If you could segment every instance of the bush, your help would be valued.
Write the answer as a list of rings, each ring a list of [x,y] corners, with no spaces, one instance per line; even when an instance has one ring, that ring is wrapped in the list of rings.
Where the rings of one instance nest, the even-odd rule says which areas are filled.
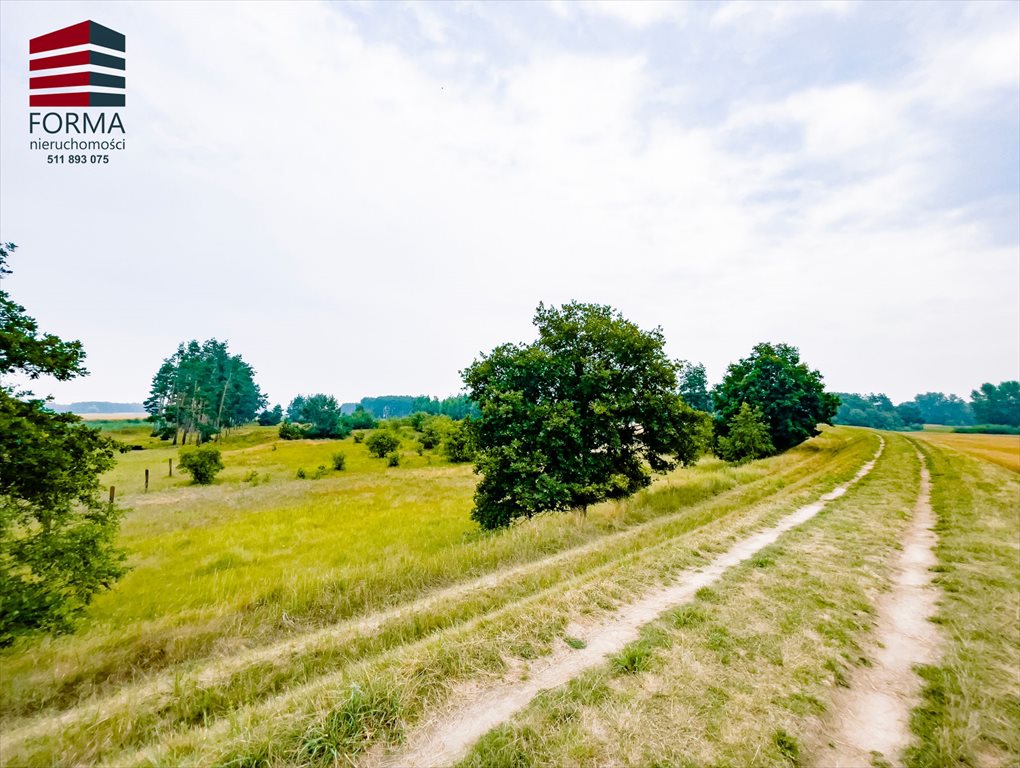
[[[329,469],[324,465],[319,465],[313,475],[312,479],[321,479],[329,474]]]
[[[388,466],[393,467],[399,466],[400,462],[400,456],[398,452],[394,452],[388,455]]]
[[[363,442],[365,437],[365,433],[361,431],[357,431],[353,433],[353,440],[355,444],[359,444]]]
[[[452,424],[448,429],[443,446],[443,450],[449,461],[456,463],[470,462],[475,458],[475,452],[470,429],[471,418],[467,418],[462,421]]]
[[[257,417],[257,421],[260,426],[275,426],[281,423],[283,419],[283,413],[282,406],[278,404],[274,408],[263,410]]]
[[[221,458],[220,450],[213,445],[206,445],[192,449],[183,448],[180,452],[179,467],[192,475],[193,483],[198,484],[211,484],[217,473],[225,468]]]
[[[359,405],[349,417],[349,423],[352,429],[374,429],[377,423],[372,414]]]
[[[364,441],[371,454],[379,458],[383,458],[395,451],[400,445],[400,439],[390,431],[386,430],[380,430],[373,433]]]
[[[718,438],[717,449],[718,456],[727,461],[740,463],[768,456],[775,452],[770,436],[769,426],[761,410],[757,407],[753,408],[744,402],[736,416],[731,419],[728,425],[729,435]]]
[[[302,439],[306,437],[305,429],[300,425],[289,421],[285,421],[280,424],[279,431],[279,437],[284,440],[289,440]]]
[[[299,467],[296,472],[296,477],[299,479],[306,479],[307,475],[305,470],[303,467]]]
[[[341,471],[345,470],[346,464],[346,455],[342,452],[333,453],[332,459],[334,470]]]

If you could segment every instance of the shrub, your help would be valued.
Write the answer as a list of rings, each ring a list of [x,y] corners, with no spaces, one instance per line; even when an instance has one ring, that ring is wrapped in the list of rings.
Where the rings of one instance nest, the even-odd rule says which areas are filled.
[[[306,479],[307,475],[305,470],[303,467],[299,467],[295,474],[298,479]]]
[[[383,458],[395,451],[400,445],[400,439],[390,431],[386,430],[380,430],[372,433],[365,441],[370,453],[378,458]]]
[[[337,452],[333,454],[332,459],[334,469],[338,471],[343,471],[346,467],[346,455],[342,452]]]
[[[269,474],[261,474],[255,470],[251,470],[244,476],[243,481],[249,483],[254,486],[269,482]]]
[[[353,440],[355,444],[359,444],[363,442],[365,437],[365,433],[361,431],[357,431],[353,433]]]
[[[388,466],[393,467],[399,466],[400,462],[400,456],[398,452],[394,452],[388,455]]]
[[[258,414],[257,421],[260,426],[275,426],[281,423],[283,416],[282,406],[278,404],[274,408],[264,410]]]
[[[349,417],[350,426],[354,429],[374,429],[376,426],[376,420],[370,412],[366,411],[364,407],[359,405]]]
[[[321,479],[329,474],[329,469],[324,465],[319,465],[313,475],[312,479]]]
[[[220,450],[213,445],[206,445],[192,449],[183,448],[180,452],[179,467],[192,475],[193,483],[198,484],[211,484],[216,474],[224,468],[221,458]]]
[[[289,421],[285,421],[280,424],[279,431],[279,438],[286,440],[302,439],[306,436],[305,429],[300,425]]]
[[[730,421],[728,425],[729,434],[718,439],[717,450],[719,457],[727,461],[740,463],[768,456],[775,452],[770,436],[769,426],[761,410],[757,407],[753,408],[745,402],[741,406],[740,410]]]
[[[456,463],[471,462],[475,456],[475,451],[471,434],[470,417],[462,421],[452,424],[447,431],[443,447],[444,452],[449,461]]]

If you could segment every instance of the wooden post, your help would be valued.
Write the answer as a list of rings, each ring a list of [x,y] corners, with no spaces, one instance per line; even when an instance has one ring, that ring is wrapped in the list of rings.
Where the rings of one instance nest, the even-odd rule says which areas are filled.
[[[172,458],[168,458],[168,464],[169,470],[168,477],[172,477],[173,473]]]
[[[149,470],[147,467],[145,470],[145,492],[147,492],[149,485]]]
[[[109,489],[109,504],[112,509],[115,499],[115,486],[111,485]]]

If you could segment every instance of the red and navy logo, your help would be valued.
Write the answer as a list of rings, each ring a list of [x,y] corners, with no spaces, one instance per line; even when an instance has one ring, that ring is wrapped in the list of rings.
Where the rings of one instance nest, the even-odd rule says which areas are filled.
[[[125,103],[125,36],[93,21],[83,22],[33,38],[30,42],[30,107],[123,107]]]

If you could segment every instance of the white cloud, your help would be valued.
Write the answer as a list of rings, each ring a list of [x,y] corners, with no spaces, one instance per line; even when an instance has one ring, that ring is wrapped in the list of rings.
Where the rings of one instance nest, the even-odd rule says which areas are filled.
[[[621,22],[629,26],[640,29],[663,23],[680,23],[686,18],[687,4],[673,0],[582,0],[571,4],[555,3],[551,6],[557,14],[562,16],[568,13],[567,8],[573,8],[587,13]]]
[[[255,365],[274,400],[317,389],[348,398],[396,391],[446,393],[458,388],[457,372],[480,350],[530,334],[529,319],[537,301],[594,300],[612,303],[644,326],[663,325],[675,355],[707,362],[712,376],[764,338],[796,342],[838,389],[889,389],[899,399],[921,386],[965,393],[985,360],[1017,361],[1017,251],[994,244],[976,218],[929,207],[939,187],[947,142],[930,114],[935,97],[926,85],[944,60],[926,58],[891,81],[853,80],[789,90],[771,99],[732,92],[726,120],[694,120],[669,94],[698,87],[697,78],[664,68],[643,52],[613,53],[536,44],[509,62],[465,52],[441,17],[428,33],[455,62],[435,66],[396,40],[372,43],[340,5],[204,5],[198,25],[191,5],[108,6],[109,15],[131,14],[131,152],[89,201],[77,185],[54,189],[7,136],[20,129],[21,107],[4,101],[4,218],[26,227],[15,237],[44,261],[76,256],[32,307],[41,318],[63,316],[90,349],[93,377],[63,399],[140,397],[156,364],[183,336],[225,336]],[[983,56],[971,39],[960,43],[961,70],[992,88],[1011,87],[996,64],[1010,61],[1009,45]],[[122,276],[118,306],[89,302],[66,315],[68,296],[102,291],[110,273]],[[100,242],[79,236],[95,227],[102,197],[113,197],[122,226]],[[791,144],[747,143],[746,134],[776,126],[793,129]],[[66,211],[66,228],[55,232],[35,207]],[[946,343],[962,364],[944,371]],[[980,102],[956,100],[960,110],[982,109]],[[903,370],[905,351],[925,350]]]
[[[840,16],[851,12],[856,4],[851,0],[814,0],[769,2],[765,0],[731,0],[721,4],[711,16],[710,25],[714,27],[745,26],[752,24],[762,24],[772,28],[807,16],[827,13]]]

